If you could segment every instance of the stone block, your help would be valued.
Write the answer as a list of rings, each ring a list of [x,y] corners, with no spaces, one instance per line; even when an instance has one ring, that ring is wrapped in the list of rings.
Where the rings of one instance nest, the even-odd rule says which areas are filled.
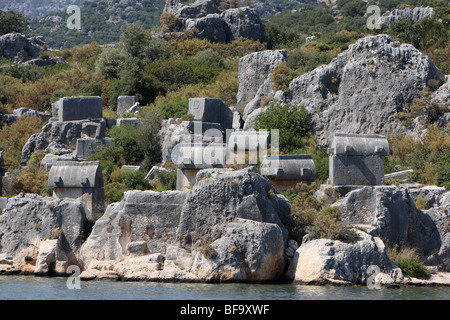
[[[111,138],[91,139],[93,138],[80,138],[82,139],[77,139],[76,146],[76,151],[77,159],[82,160],[86,160],[89,156],[103,148],[111,143]]]
[[[117,115],[121,115],[127,113],[132,106],[139,102],[139,98],[135,96],[119,96],[117,102]]]
[[[102,98],[95,96],[81,96],[79,97],[66,97],[62,98],[57,102],[52,105],[52,115],[54,118],[56,114],[59,121],[74,121],[88,119],[93,119],[102,118]]]
[[[104,137],[106,133],[106,121],[102,119],[101,120],[97,122],[95,121],[91,121],[83,123],[82,124],[82,132],[81,137],[84,138],[92,138],[99,139]]]
[[[222,125],[223,130],[231,129],[233,124],[233,113],[229,107],[220,99],[206,98],[194,98],[189,100],[189,114],[192,114],[194,116],[194,120],[206,122],[219,123]]]
[[[265,156],[264,160],[261,165],[261,174],[267,177],[273,181],[292,181],[310,183],[316,179],[317,175],[317,171],[311,155],[272,155],[270,156]]]
[[[391,153],[386,137],[379,135],[370,135],[340,134],[336,133],[328,150],[330,155],[329,164],[330,178],[328,183],[332,185],[379,185],[384,184],[384,157]]]
[[[172,154],[172,161],[181,169],[194,169],[219,168],[225,167],[227,158],[227,148],[226,144],[220,143],[181,143],[174,147]]]
[[[230,150],[244,150],[249,151],[262,150],[266,150],[270,148],[270,131],[235,131],[230,134],[228,141],[228,146]]]

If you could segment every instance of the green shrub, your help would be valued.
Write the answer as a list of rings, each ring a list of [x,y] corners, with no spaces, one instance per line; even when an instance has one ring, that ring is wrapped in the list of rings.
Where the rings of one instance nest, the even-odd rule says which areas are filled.
[[[401,259],[398,261],[398,265],[402,271],[403,272],[409,276],[420,279],[423,278],[430,278],[430,274],[426,269],[422,263],[415,257],[408,257],[410,258],[405,258]]]
[[[260,114],[256,117],[255,124],[255,130],[266,129],[266,130],[279,129],[279,141],[280,151],[284,153],[288,153],[296,149],[301,149],[304,145],[304,139],[310,137],[311,122],[308,113],[304,106],[290,105],[292,104],[282,105],[273,101],[266,112]]]
[[[437,166],[436,170],[437,174],[435,180],[436,185],[441,186],[439,187],[444,187],[448,190],[450,190],[450,151],[447,150],[447,151],[440,155],[437,162]]]

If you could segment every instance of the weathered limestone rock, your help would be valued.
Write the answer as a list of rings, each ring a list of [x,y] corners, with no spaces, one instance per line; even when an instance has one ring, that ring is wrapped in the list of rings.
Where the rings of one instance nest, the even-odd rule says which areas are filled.
[[[37,37],[27,38],[23,35],[19,33],[10,33],[4,35],[0,37],[0,57],[4,57],[11,60],[21,61],[25,61],[36,58],[38,57],[40,52],[43,48],[45,44],[43,37]]]
[[[270,73],[278,64],[287,60],[287,50],[268,50],[260,52],[256,52],[243,57],[239,60],[239,71],[238,75],[239,79],[239,90],[237,96],[237,105],[242,105],[249,102],[254,99],[259,90],[258,96],[268,96],[271,90]],[[250,112],[246,111],[244,114],[244,121]]]
[[[356,243],[352,244],[326,239],[322,239],[303,241],[301,246],[297,250],[286,274],[286,278],[300,283],[313,284],[338,283],[343,284],[367,284],[368,278],[372,275],[369,271],[369,266],[377,266],[382,273],[377,280],[382,284],[390,285],[401,281],[403,277],[401,270],[390,262],[385,250],[385,246],[382,240],[360,231],[356,231],[360,238]]]
[[[417,209],[408,189],[394,186],[377,186],[372,188],[368,187],[349,192],[344,198],[333,204],[341,210],[343,220],[350,223],[361,227],[368,231],[371,235],[383,238],[391,245],[397,245],[401,247],[410,247],[417,248],[428,263],[437,265],[444,270],[449,270],[449,242],[448,227],[450,203],[439,200],[439,204],[427,210],[422,211]]]
[[[80,256],[85,270],[82,275],[86,280],[105,276],[144,280],[178,281],[261,281],[278,279],[283,273],[285,262],[284,251],[287,238],[287,231],[280,220],[281,211],[288,208],[286,198],[267,193],[272,188],[269,181],[250,170],[215,172],[198,181],[192,190],[188,192],[169,191],[160,193],[149,191],[127,191],[123,201],[109,206],[104,216],[97,221],[88,240],[82,246]],[[150,263],[146,257],[159,257]],[[146,262],[142,264],[135,264],[142,259]],[[105,263],[106,267],[98,267]]]
[[[32,153],[38,150],[43,150],[47,153],[68,154],[73,152],[76,148],[77,140],[86,136],[91,138],[100,139],[105,137],[106,131],[105,119],[69,121],[55,121],[51,119],[42,129],[40,133],[32,135],[25,144],[22,150],[21,164],[26,165]],[[91,132],[91,128],[95,128],[95,132]]]
[[[52,105],[52,109],[53,117],[57,116],[59,121],[74,121],[88,119],[95,119],[102,118],[102,113],[103,109],[102,104],[102,97],[92,97],[82,96],[80,97],[65,97],[56,102]]]
[[[384,157],[391,154],[388,142],[386,137],[378,135],[366,135],[344,134],[335,133],[328,152],[330,154],[329,161],[329,167],[330,175],[329,184],[334,185],[380,185],[384,184]]]
[[[8,257],[10,272],[15,273],[21,272],[26,273],[49,274],[47,273],[65,274],[67,266],[78,264],[77,253],[86,234],[86,219],[83,208],[79,202],[66,199],[54,199],[46,197],[41,197],[35,194],[21,194],[8,200],[7,205],[0,217],[0,256]]]
[[[389,28],[391,23],[403,19],[410,19],[414,23],[419,23],[422,19],[427,18],[431,18],[435,13],[433,7],[416,7],[412,9],[411,8],[395,9],[391,11],[388,11],[383,14],[380,19],[381,24],[386,24]]]
[[[235,40],[240,37],[247,38],[256,41],[267,42],[268,40],[262,21],[258,13],[255,9],[248,7],[229,9],[221,13],[221,18],[227,26],[226,30],[227,36],[227,43],[231,42]]]
[[[182,26],[177,31],[188,30],[194,32],[194,35],[200,38],[219,43],[229,43],[240,37],[251,39],[255,41],[266,42],[268,41],[262,21],[258,13],[254,8],[246,7],[225,10],[221,12],[213,0],[198,0],[193,3],[185,5],[176,0],[167,0],[165,5],[164,12],[169,12],[176,16],[180,21]]]
[[[135,96],[119,96],[117,102],[117,115],[121,115],[127,113],[132,106],[139,102],[139,98]]]
[[[222,125],[223,132],[224,131],[232,128],[233,120],[233,114],[231,110],[221,99],[203,98],[194,98],[189,100],[189,108],[188,112],[193,115],[195,121],[200,121],[210,123],[218,123]]]
[[[444,78],[444,74],[436,68],[429,58],[410,45],[406,44],[401,45],[386,35],[376,35],[360,39],[326,65],[321,66],[293,80],[290,85],[290,91],[291,95],[288,102],[304,105],[311,115],[313,132],[321,145],[329,145],[333,132],[360,134],[385,134],[390,131],[407,130],[399,121],[397,115],[398,111],[405,111],[407,106],[429,85],[433,82],[440,83]]]
[[[103,190],[104,182],[102,172],[98,161],[87,162],[65,161],[58,161],[53,163],[49,173],[48,182],[48,186],[53,188],[53,197],[74,199],[79,200],[84,209],[86,217],[89,221],[96,221],[104,212],[105,203],[104,188]]]
[[[176,231],[185,197],[184,192],[170,191],[159,193],[151,191],[127,191],[122,202],[109,205],[105,213],[95,224],[91,234],[80,250],[80,256],[85,268],[93,261],[113,260],[117,262],[130,257],[130,243],[140,241],[146,241],[147,248],[143,250],[149,254],[159,253],[165,254],[167,246],[176,242]]]
[[[279,193],[285,190],[294,188],[296,184],[301,183],[311,184],[316,179],[317,175],[317,171],[311,155],[273,155],[269,156],[265,156],[261,166],[261,174],[269,178],[272,184]]]

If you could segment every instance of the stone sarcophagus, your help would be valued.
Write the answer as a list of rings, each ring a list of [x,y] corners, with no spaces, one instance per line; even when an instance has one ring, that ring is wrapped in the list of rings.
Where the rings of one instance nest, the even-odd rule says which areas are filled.
[[[262,162],[260,170],[262,175],[270,179],[271,183],[278,192],[288,189],[292,189],[296,184],[301,183],[311,184],[317,177],[317,171],[311,155],[306,155],[303,154],[299,155],[277,155],[265,156],[264,161]]]
[[[88,119],[95,119],[102,118],[103,115],[102,98],[97,96],[81,96],[77,97],[65,97],[52,104],[52,116],[60,121],[74,121]]]
[[[388,141],[385,136],[377,135],[369,135],[343,134],[337,133],[335,134],[328,150],[329,158],[329,179],[328,184],[333,185],[380,185],[384,184],[384,157],[391,154]]]
[[[191,188],[196,183],[196,176],[199,171],[203,169],[214,168],[225,168],[227,161],[227,148],[226,144],[220,143],[213,143],[209,144],[205,143],[180,143],[174,150],[172,159],[178,167],[177,176],[177,191],[185,191]]]
[[[189,106],[188,113],[194,116],[194,120],[198,121],[216,123],[220,123],[224,131],[232,128],[233,122],[233,113],[229,107],[220,99],[208,98],[193,98],[189,100]]]
[[[104,181],[99,161],[86,162],[68,161],[57,161],[52,166],[49,173],[48,182],[48,186],[53,188],[53,196],[60,198],[68,198],[75,199],[81,202],[88,220],[95,221],[104,213],[105,206],[104,199]]]

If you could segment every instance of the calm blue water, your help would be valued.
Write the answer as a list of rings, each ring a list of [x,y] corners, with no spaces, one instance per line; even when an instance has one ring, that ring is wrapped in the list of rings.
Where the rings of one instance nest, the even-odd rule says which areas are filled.
[[[17,300],[374,300],[403,300],[407,299],[424,300],[450,300],[450,287],[406,287],[398,289],[387,289],[371,290],[366,287],[309,286],[289,284],[199,284],[177,283],[127,282],[115,282],[103,281],[81,282],[81,289],[67,289],[67,278],[52,278],[28,276],[0,276],[0,300],[12,299]]]

